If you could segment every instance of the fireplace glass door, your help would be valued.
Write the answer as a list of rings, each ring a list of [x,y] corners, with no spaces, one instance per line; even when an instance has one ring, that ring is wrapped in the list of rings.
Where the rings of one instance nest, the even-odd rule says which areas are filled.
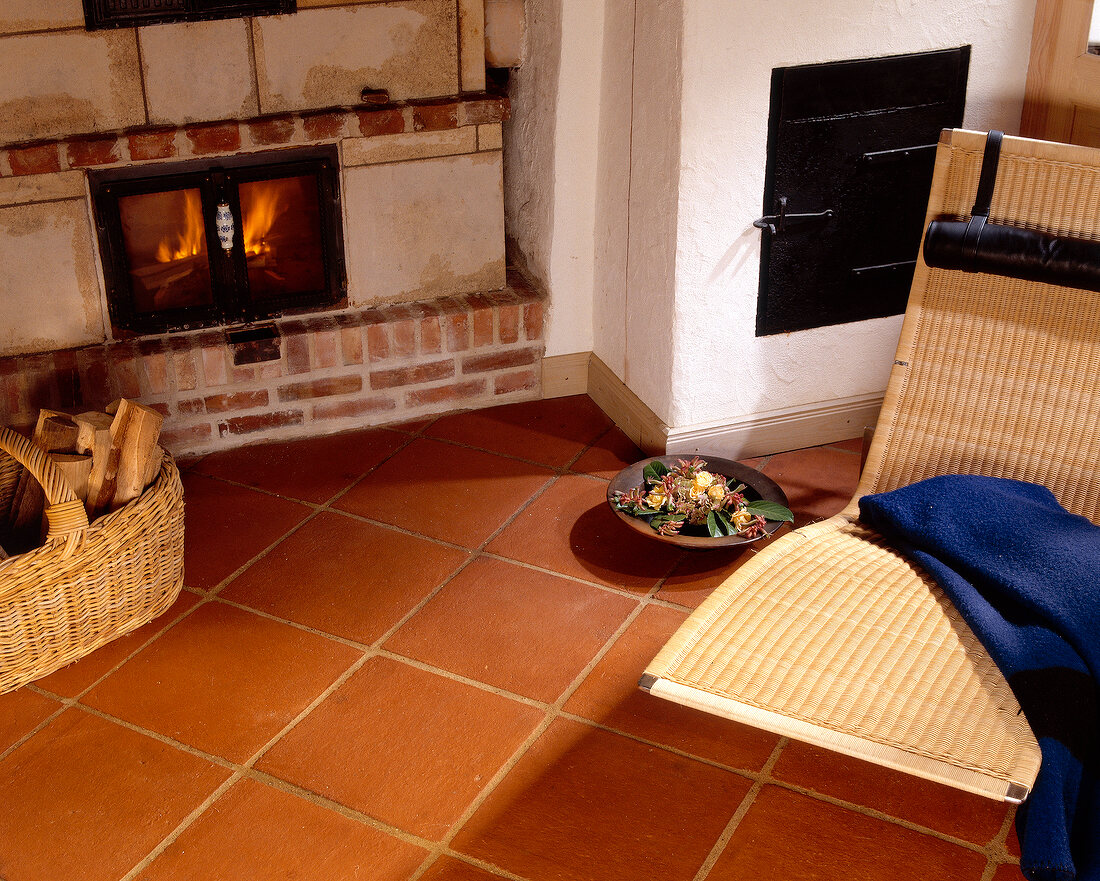
[[[299,158],[291,162],[255,163],[254,156],[248,165],[202,167],[184,172],[133,177],[130,169],[123,178],[97,178],[93,181],[111,318],[116,328],[139,332],[153,332],[249,321],[287,312],[331,306],[341,300],[345,289],[334,157]]]

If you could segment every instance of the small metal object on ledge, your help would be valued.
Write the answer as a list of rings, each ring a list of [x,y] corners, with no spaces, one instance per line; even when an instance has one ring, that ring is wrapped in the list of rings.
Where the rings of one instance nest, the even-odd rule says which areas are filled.
[[[367,105],[374,106],[385,105],[391,103],[388,90],[364,88],[361,92],[360,98],[362,103]]]

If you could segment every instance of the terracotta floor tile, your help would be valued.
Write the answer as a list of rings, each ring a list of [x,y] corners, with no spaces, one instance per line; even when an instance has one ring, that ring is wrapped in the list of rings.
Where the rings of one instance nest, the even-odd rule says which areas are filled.
[[[336,503],[338,508],[436,538],[473,548],[478,547],[524,503],[545,485],[552,475],[549,469],[421,437],[414,441],[369,475]]]
[[[229,776],[228,771],[149,737],[78,710],[68,710],[0,762],[0,868],[0,876],[11,881],[118,881]]]
[[[305,506],[192,473],[182,476],[185,498],[185,582],[188,586],[210,590],[246,562],[311,513]]]
[[[773,771],[776,778],[843,800],[877,809],[887,814],[981,845],[990,842],[1001,829],[1009,807],[1005,804],[851,758],[792,740],[784,749]]]
[[[385,643],[386,649],[536,700],[553,702],[587,665],[637,605],[634,601],[578,582],[493,559],[480,558],[465,569]]]
[[[681,555],[680,549],[641,536],[619,521],[606,502],[607,483],[580,475],[563,475],[486,547],[489,552],[590,581],[645,593],[668,573]]]
[[[37,681],[36,685],[55,694],[65,697],[74,697],[87,689],[133,653],[155,634],[195,605],[199,600],[198,595],[182,590],[174,603],[165,613],[134,631],[118,638],[71,664]]]
[[[457,549],[326,511],[307,523],[227,586],[220,596],[316,629],[368,644],[379,638],[454,571],[468,555]]]
[[[862,453],[863,443],[863,436],[858,436],[846,440],[834,442],[826,445],[831,448],[835,448],[844,450],[858,454]]]
[[[421,877],[421,881],[497,881],[505,876],[500,875],[484,870],[455,858],[444,856],[431,866],[427,872]]]
[[[441,838],[543,717],[539,710],[385,657],[372,659],[259,760],[257,768],[413,833],[435,840]]]
[[[746,546],[699,551],[693,550],[684,554],[658,592],[657,596],[666,601],[693,609],[698,607],[714,590],[751,558],[758,543]]]
[[[292,441],[237,448],[213,453],[205,457],[195,468],[197,472],[261,488],[293,498],[321,504],[350,485],[409,440],[405,434],[383,429],[373,429]]]
[[[83,699],[83,703],[232,761],[243,762],[264,745],[361,656],[357,649],[215,601],[200,607],[90,691]]]
[[[574,463],[570,466],[570,470],[577,473],[583,473],[609,480],[619,473],[625,467],[644,458],[645,454],[615,425],[597,439],[589,449]]]
[[[691,881],[750,786],[745,778],[613,734],[558,718],[521,759],[452,841],[452,848],[534,881],[545,879],[619,881]]]
[[[215,879],[294,879],[298,881],[343,881],[350,878],[365,881],[405,881],[428,855],[423,849],[313,803],[249,779],[239,781],[176,839],[141,875],[142,881],[211,881]]]
[[[457,442],[558,467],[566,465],[585,447],[606,431],[612,423],[586,395],[510,404],[474,411],[466,411],[441,417],[425,432],[428,436]]]
[[[16,690],[0,695],[0,753],[4,752],[60,708],[60,704],[27,688],[21,688]]]
[[[565,710],[630,734],[738,768],[757,770],[763,767],[779,740],[775,735],[700,712],[648,694],[638,688],[637,682],[645,668],[686,617],[683,613],[657,606],[648,606],[635,620],[590,673],[564,706]]]
[[[1006,863],[999,865],[993,877],[992,881],[1023,881],[1024,877],[1018,864]]]
[[[787,452],[770,457],[762,470],[768,476],[780,485],[788,497],[791,509],[795,514],[795,527],[832,516],[844,508],[854,493],[859,478],[859,455],[830,447],[819,447]]]
[[[844,878],[848,881],[980,881],[987,862],[983,855],[906,828],[775,787],[765,787],[757,796],[708,877],[708,881],[758,881],[762,879],[782,879],[786,881],[816,881]]]

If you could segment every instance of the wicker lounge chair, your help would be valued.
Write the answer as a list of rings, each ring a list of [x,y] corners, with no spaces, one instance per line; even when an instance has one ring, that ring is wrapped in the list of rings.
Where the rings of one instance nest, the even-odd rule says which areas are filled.
[[[650,664],[640,684],[658,696],[998,800],[1021,801],[1033,785],[1041,761],[1038,745],[1001,673],[936,585],[858,521],[857,498],[945,473],[974,473],[1046,484],[1067,509],[1100,523],[1100,305],[1094,292],[992,275],[929,268],[921,259],[918,265],[885,400],[856,496],[840,515],[783,536],[757,554],[710,596]],[[1005,137],[991,214],[994,221],[1081,238],[1100,239],[1100,150]],[[940,139],[928,216],[966,218],[974,199],[985,142],[983,133],[947,130]]]

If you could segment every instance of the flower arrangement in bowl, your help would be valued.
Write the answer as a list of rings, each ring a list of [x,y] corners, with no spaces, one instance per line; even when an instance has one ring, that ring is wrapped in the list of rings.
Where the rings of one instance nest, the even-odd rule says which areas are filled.
[[[683,546],[703,548],[748,543],[770,534],[793,518],[782,489],[760,472],[736,462],[715,458],[664,456],[645,460],[623,470],[608,486],[607,501],[619,517],[637,530],[652,537]]]

